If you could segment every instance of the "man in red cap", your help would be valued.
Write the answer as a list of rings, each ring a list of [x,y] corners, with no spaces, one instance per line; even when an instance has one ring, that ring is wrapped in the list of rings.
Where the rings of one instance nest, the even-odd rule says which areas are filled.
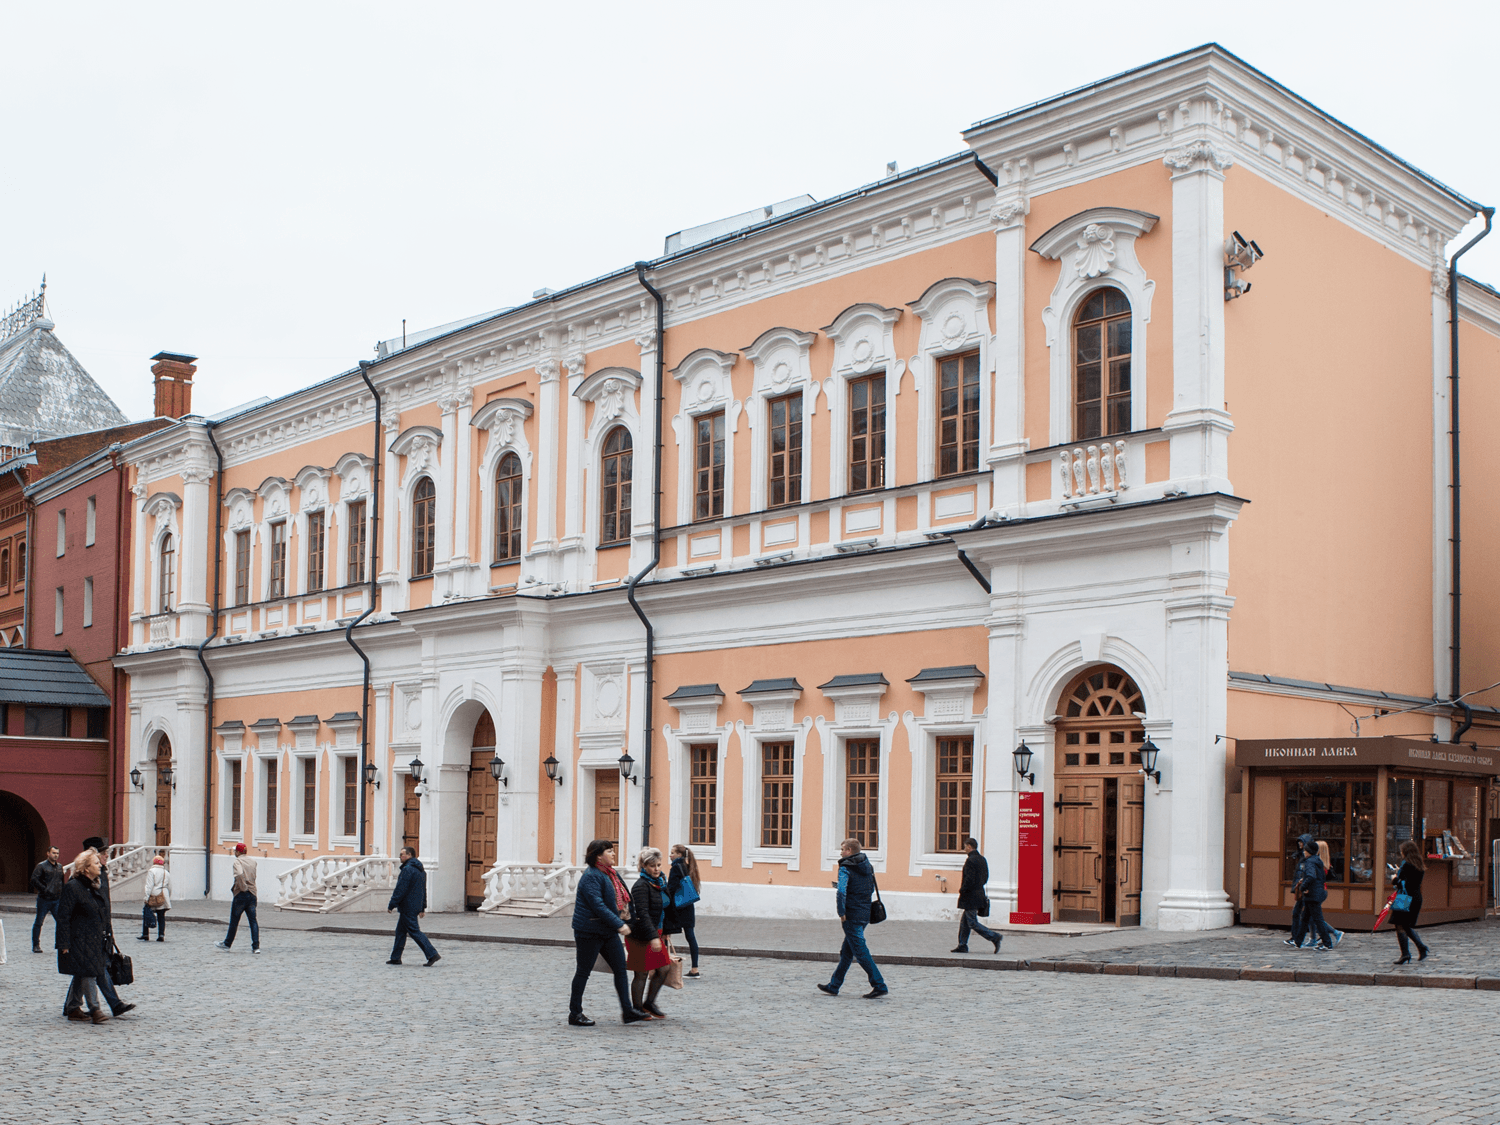
[[[247,915],[252,940],[252,953],[256,954],[260,952],[259,934],[256,913],[257,898],[256,891],[256,861],[248,857],[246,844],[240,843],[235,845],[235,858],[233,862],[233,895],[228,933],[224,940],[216,943],[216,948],[229,952],[235,938],[241,915]]]

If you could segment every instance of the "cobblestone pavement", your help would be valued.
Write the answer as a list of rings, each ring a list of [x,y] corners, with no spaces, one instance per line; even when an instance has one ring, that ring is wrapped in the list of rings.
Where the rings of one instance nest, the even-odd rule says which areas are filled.
[[[667,1022],[621,1026],[605,978],[591,980],[587,1007],[600,1025],[578,1030],[564,1024],[571,951],[546,947],[451,941],[435,968],[385,966],[389,939],[267,928],[261,956],[212,949],[217,931],[181,923],[165,943],[127,941],[139,982],[124,991],[140,1008],[103,1026],[67,1022],[59,1015],[64,986],[52,955],[32,955],[12,938],[10,963],[0,968],[0,1120],[30,1125],[159,1122],[355,1125],[410,1123],[827,1122],[1500,1122],[1500,1082],[1494,1070],[1500,994],[1042,973],[966,973],[939,968],[890,966],[890,997],[866,1002],[857,967],[837,999],[816,992],[826,964],[729,957],[706,964],[704,977],[663,998]]]

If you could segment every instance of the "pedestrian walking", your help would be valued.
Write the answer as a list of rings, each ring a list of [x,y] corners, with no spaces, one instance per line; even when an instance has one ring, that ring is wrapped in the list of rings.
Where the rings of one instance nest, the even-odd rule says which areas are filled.
[[[230,920],[226,938],[216,944],[216,948],[227,951],[231,949],[242,914],[247,917],[252,941],[252,954],[260,953],[259,929],[256,915],[257,897],[256,879],[257,867],[256,861],[248,856],[246,844],[240,843],[235,845],[235,856],[232,869],[232,899]]]
[[[1395,878],[1397,896],[1392,907],[1391,920],[1397,936],[1401,954],[1395,965],[1407,964],[1411,960],[1408,939],[1418,947],[1418,961],[1425,960],[1431,951],[1417,935],[1415,927],[1422,903],[1421,887],[1425,871],[1425,863],[1420,846],[1415,841],[1407,839],[1401,843],[1399,851],[1403,861]]]
[[[665,921],[666,903],[666,879],[661,870],[661,854],[659,849],[647,847],[638,854],[639,876],[631,890],[630,915],[630,935],[626,938],[627,966],[633,973],[631,996],[633,1006],[655,1020],[667,1018],[657,1005],[657,997],[665,982],[671,962],[661,931]]]
[[[388,906],[388,912],[399,910],[392,953],[386,964],[400,965],[408,935],[414,940],[426,957],[425,967],[430,967],[442,958],[420,928],[419,919],[424,916],[428,904],[425,870],[412,847],[403,847],[400,853],[401,865],[399,875]]]
[[[152,928],[156,928],[158,941],[164,941],[165,922],[167,911],[171,909],[170,889],[171,878],[163,856],[157,855],[153,859],[151,868],[147,872],[143,889],[144,897],[142,917],[142,932],[138,940],[149,941]]]
[[[597,839],[590,842],[585,853],[585,868],[578,881],[572,925],[575,940],[576,970],[572,981],[568,1022],[572,1026],[594,1026],[595,1022],[582,1011],[583,994],[597,959],[602,957],[611,972],[622,1013],[622,1021],[627,1024],[650,1019],[648,1014],[637,1009],[632,1002],[625,949],[621,939],[632,931],[625,919],[630,914],[631,896],[615,870],[616,856],[613,841]]]
[[[870,922],[872,896],[876,887],[873,869],[858,839],[849,838],[841,846],[836,901],[837,909],[844,935],[839,961],[829,983],[816,985],[820,990],[830,995],[837,995],[852,962],[857,960],[869,979],[872,990],[864,995],[867,1000],[886,996],[889,990],[867,946],[863,931]]]
[[[1343,935],[1327,926],[1322,916],[1322,903],[1327,899],[1326,880],[1327,872],[1319,856],[1316,841],[1310,834],[1304,834],[1298,838],[1303,856],[1293,874],[1293,893],[1298,895],[1303,909],[1299,921],[1300,929],[1294,929],[1291,939],[1299,948],[1310,931],[1313,944],[1320,950],[1331,949]]]
[[[977,840],[968,836],[963,845],[966,855],[957,902],[957,906],[961,914],[957,945],[951,952],[968,953],[968,938],[971,930],[992,943],[996,954],[1000,951],[1002,936],[979,921],[980,916],[988,916],[990,904],[985,889],[988,879],[987,861],[978,850]]]
[[[699,978],[699,949],[695,934],[695,904],[701,895],[701,881],[696,860],[690,848],[680,843],[670,848],[671,864],[666,891],[666,923],[662,933],[669,935],[681,933],[688,944],[692,964],[685,976]]]
[[[74,874],[61,891],[56,921],[59,973],[72,977],[64,1012],[69,1019],[104,1023],[112,1017],[103,1013],[100,1004],[101,992],[115,1017],[136,1007],[121,1001],[109,976],[108,967],[109,931],[106,925],[107,903],[100,887],[99,877],[101,869],[98,853],[90,849],[79,854],[73,863]],[[75,994],[80,1001],[76,1008],[70,1004]],[[82,1010],[84,1003],[89,1008],[86,1016]]]
[[[42,953],[40,938],[43,921],[50,913],[54,922],[54,938],[56,934],[57,910],[65,880],[64,870],[59,861],[59,849],[55,846],[48,849],[46,856],[31,872],[29,887],[36,895],[36,915],[32,930],[32,953]]]

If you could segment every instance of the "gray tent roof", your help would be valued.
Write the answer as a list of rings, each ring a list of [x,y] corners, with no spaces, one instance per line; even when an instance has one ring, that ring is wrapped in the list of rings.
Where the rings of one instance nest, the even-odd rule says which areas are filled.
[[[125,425],[129,420],[68,350],[55,337],[50,320],[40,319],[0,343],[0,442],[20,446],[33,441]]]
[[[0,648],[0,702],[61,707],[110,707],[110,698],[68,653],[10,648]]]

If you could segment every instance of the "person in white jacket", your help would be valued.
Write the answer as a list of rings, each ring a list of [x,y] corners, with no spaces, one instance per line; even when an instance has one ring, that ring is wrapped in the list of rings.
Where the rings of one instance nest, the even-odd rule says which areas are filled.
[[[149,941],[153,923],[157,931],[157,941],[164,941],[166,912],[171,908],[170,889],[171,879],[163,856],[156,855],[144,881],[143,930],[138,940]]]

